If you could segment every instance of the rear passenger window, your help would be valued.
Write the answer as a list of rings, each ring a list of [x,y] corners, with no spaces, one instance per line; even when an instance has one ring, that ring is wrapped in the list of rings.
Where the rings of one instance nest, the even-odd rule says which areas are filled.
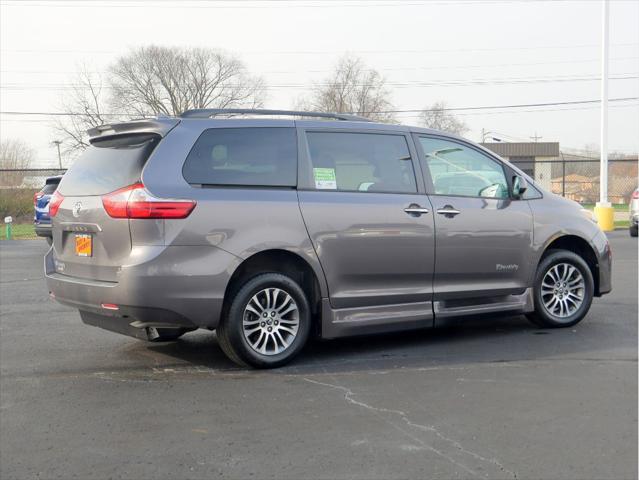
[[[297,158],[296,137],[295,128],[263,127],[261,128],[218,128],[206,130],[198,139],[187,157],[183,169],[184,177],[190,184],[221,185],[268,186],[295,187],[297,178]]]
[[[339,132],[306,132],[312,166],[313,184],[316,189],[387,193],[415,193],[417,189],[413,167],[405,136],[399,135]]]

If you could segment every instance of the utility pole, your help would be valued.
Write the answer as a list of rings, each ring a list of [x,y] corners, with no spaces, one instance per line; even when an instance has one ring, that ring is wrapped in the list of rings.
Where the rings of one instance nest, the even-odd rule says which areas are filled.
[[[538,136],[536,131],[534,135],[535,136],[528,137],[530,138],[536,143],[542,138],[543,138],[542,136]]]
[[[56,145],[57,149],[59,164],[59,168],[62,169],[61,153],[60,148],[62,141],[58,140],[54,140],[53,142],[52,140],[52,144]]]
[[[610,231],[614,229],[614,211],[608,201],[608,147],[607,143],[608,139],[608,74],[609,52],[609,0],[602,0],[602,30],[601,99],[601,127],[600,150],[601,154],[600,161],[600,201],[596,203],[595,214],[600,228],[605,231]]]

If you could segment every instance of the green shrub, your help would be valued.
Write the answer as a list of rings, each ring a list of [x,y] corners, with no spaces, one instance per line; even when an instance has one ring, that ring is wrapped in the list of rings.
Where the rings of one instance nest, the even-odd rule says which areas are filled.
[[[0,190],[0,222],[7,216],[12,216],[15,223],[28,222],[33,220],[34,210],[33,197],[37,189],[24,189],[4,188]]]

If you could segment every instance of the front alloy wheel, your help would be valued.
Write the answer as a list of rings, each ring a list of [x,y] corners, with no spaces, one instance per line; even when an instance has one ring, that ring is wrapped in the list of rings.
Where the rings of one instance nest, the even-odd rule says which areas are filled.
[[[588,265],[583,258],[573,252],[565,250],[552,250],[546,254],[538,266],[534,288],[534,299],[535,311],[526,315],[532,322],[541,327],[555,328],[572,326],[579,322],[587,313],[590,307],[594,293],[594,283],[592,273]]]
[[[583,303],[585,294],[585,281],[579,270],[575,267],[568,263],[557,263],[547,271],[542,281],[541,290],[541,296],[543,301],[544,307],[549,314],[561,318],[567,318],[573,315],[580,308]]]

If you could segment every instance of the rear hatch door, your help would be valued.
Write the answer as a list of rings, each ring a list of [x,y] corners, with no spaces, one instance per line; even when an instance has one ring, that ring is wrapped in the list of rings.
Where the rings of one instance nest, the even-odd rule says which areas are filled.
[[[76,160],[61,180],[57,191],[64,197],[53,220],[54,261],[57,273],[76,277],[104,281],[117,281],[119,269],[130,255],[132,247],[129,218],[112,218],[104,209],[102,199],[104,195],[139,182],[144,165],[161,138],[157,133],[134,133],[117,135],[93,141],[91,146]]]

